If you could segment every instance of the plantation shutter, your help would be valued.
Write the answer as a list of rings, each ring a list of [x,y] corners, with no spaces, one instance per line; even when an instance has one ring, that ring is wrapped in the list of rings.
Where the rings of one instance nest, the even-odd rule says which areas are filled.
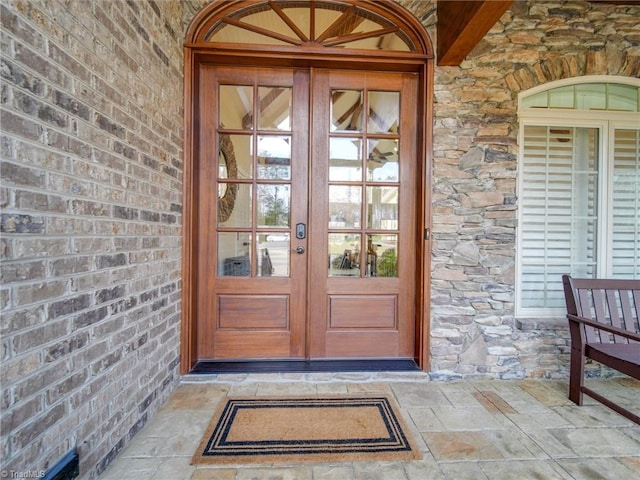
[[[560,275],[567,273],[575,277],[640,278],[640,80],[617,77],[605,82],[599,75],[577,79],[565,79],[532,89],[519,95],[518,113],[521,124],[519,139],[518,206],[516,304],[516,317],[558,317],[566,314]]]
[[[613,185],[612,204],[611,274],[615,277],[622,278],[640,278],[640,130],[626,129],[615,129],[613,137],[613,172],[612,181]]]
[[[562,274],[570,271],[572,275],[590,277],[595,276],[598,201],[597,196],[598,174],[598,128],[587,128],[527,125],[524,129],[522,172],[520,239],[521,262],[520,267],[520,308],[545,309],[565,308],[561,280]]]

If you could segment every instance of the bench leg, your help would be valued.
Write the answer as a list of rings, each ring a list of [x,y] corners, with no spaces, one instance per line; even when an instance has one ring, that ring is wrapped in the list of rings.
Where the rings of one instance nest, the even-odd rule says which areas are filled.
[[[583,393],[582,389],[584,382],[585,359],[582,350],[577,348],[571,348],[570,360],[569,399],[578,405],[582,405],[583,401]]]

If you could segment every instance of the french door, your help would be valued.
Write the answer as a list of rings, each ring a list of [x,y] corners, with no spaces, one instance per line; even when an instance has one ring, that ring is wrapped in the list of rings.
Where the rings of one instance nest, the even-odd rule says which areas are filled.
[[[197,165],[198,226],[196,247],[197,349],[200,360],[239,359],[412,358],[415,353],[416,228],[417,166],[418,81],[415,74],[362,72],[315,69],[272,69],[199,65]]]

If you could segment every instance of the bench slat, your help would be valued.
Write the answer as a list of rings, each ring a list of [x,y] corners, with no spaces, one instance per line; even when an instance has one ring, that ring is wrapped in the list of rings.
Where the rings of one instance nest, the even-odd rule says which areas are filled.
[[[615,327],[621,328],[625,328],[624,320],[625,310],[626,292],[622,290],[618,290],[606,289],[607,307],[610,317],[610,324]],[[626,338],[615,335],[613,337],[613,343],[629,343]],[[620,311],[622,311],[623,317],[620,316]]]
[[[592,291],[587,289],[578,289],[578,315],[591,320],[598,320],[597,312],[595,312],[595,318],[593,318],[591,305],[592,303]],[[598,330],[589,327],[585,327],[585,332],[587,343],[600,342],[600,335]]]
[[[636,331],[635,324],[638,318],[638,302],[634,302],[637,304],[634,306],[632,306],[632,301],[634,296],[632,292],[626,291],[621,293],[621,304],[623,315],[624,324],[622,327],[629,331]],[[640,300],[640,295],[638,299]]]
[[[633,291],[632,294],[634,300],[635,312],[635,319],[636,331],[640,334],[640,287]],[[631,326],[627,326],[627,330],[633,330],[633,323]]]

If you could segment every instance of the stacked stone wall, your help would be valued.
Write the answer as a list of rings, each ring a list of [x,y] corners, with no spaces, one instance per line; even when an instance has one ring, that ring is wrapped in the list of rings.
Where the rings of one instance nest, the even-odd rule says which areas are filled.
[[[568,331],[565,319],[523,319],[514,317],[517,219],[518,128],[517,95],[522,91],[554,80],[589,75],[617,75],[640,78],[640,6],[599,4],[579,0],[561,1],[516,1],[459,67],[435,67],[433,171],[433,230],[431,316],[431,371],[434,378],[452,378],[478,375],[505,378],[541,377],[567,378],[569,346]],[[402,2],[420,18],[435,43],[436,3]]]
[[[134,434],[148,421],[178,381],[181,249],[183,6],[179,1],[2,0],[1,122],[2,134],[1,240],[2,276],[1,300],[2,368],[1,410],[2,477],[13,478],[24,472],[43,472],[74,446],[78,448],[82,477],[92,478],[104,470]]]

